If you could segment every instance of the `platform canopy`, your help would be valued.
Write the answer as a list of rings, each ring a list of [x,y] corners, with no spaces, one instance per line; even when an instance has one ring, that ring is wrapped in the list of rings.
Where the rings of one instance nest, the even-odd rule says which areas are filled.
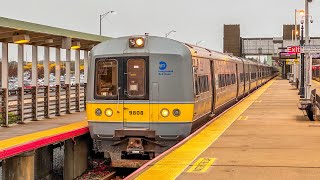
[[[8,18],[0,17],[0,42],[14,43],[20,41],[25,41],[24,44],[27,44],[41,46],[48,46],[53,47],[62,48],[63,40],[66,38],[70,38],[73,44],[79,45],[81,50],[89,50],[95,45],[103,41],[110,39],[110,37],[101,36],[92,34],[59,28],[43,25],[22,21],[10,19]]]

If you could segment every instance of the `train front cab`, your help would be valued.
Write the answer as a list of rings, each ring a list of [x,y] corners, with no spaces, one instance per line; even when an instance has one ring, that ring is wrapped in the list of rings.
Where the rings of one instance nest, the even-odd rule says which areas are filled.
[[[103,43],[97,46],[91,51],[92,59],[89,69],[87,99],[87,115],[91,137],[98,142],[97,150],[101,152],[106,152],[114,143],[119,142],[121,149],[127,153],[127,146],[133,138],[148,139],[152,142],[156,140],[179,140],[189,135],[191,131],[193,118],[194,100],[192,82],[192,61],[189,49],[179,42],[162,38],[154,37],[145,37],[146,41],[145,48],[134,49],[128,48],[128,38],[120,38],[111,40]],[[145,153],[155,151],[152,149],[145,149]],[[160,46],[165,43],[167,46]]]

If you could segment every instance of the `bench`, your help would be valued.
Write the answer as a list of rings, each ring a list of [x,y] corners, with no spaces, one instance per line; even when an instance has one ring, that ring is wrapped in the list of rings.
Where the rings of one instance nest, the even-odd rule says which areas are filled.
[[[298,108],[301,110],[305,110],[307,114],[309,119],[312,121],[316,120],[317,118],[317,110],[320,109],[320,96],[316,94],[316,89],[315,89],[311,91],[311,94],[310,99],[300,99],[300,103]]]

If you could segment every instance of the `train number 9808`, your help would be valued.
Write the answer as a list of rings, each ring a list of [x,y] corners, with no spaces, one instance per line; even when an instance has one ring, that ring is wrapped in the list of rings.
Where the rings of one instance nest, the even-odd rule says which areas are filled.
[[[143,111],[129,111],[129,115],[143,115]]]

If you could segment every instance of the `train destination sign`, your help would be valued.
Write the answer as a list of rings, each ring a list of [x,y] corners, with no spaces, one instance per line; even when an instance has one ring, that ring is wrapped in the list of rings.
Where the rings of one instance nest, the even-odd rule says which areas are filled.
[[[300,46],[288,46],[287,48],[287,52],[290,54],[300,54]]]

